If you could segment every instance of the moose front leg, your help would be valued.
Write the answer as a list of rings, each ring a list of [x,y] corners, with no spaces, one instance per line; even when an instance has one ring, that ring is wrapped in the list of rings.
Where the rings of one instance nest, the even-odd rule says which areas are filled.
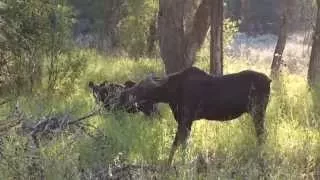
[[[191,123],[180,123],[179,122],[178,127],[173,144],[172,145],[168,160],[168,165],[170,166],[172,162],[174,155],[176,151],[179,146],[179,145],[183,145],[184,149],[186,147],[186,143],[188,138],[190,134],[191,128]]]

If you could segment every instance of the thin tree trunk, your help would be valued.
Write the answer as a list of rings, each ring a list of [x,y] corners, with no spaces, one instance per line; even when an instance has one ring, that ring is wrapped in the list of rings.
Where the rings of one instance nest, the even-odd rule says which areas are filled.
[[[126,1],[124,0],[105,0],[104,17],[104,27],[103,38],[99,41],[101,41],[100,47],[99,47],[102,51],[106,51],[113,48],[117,48],[119,45],[119,39],[118,32],[119,30],[117,26],[120,21],[126,16],[126,9],[124,5]],[[104,43],[108,42],[107,43],[107,44]]]
[[[197,51],[200,49],[207,35],[210,24],[210,0],[202,0],[202,1],[197,10],[195,14],[191,31],[185,34],[185,39],[184,37],[185,43],[185,50],[183,56],[183,57],[186,61],[186,67],[189,67],[193,65]]]
[[[204,40],[208,30],[209,26],[209,0],[203,0],[199,6],[194,16],[193,23],[191,29],[184,29],[189,27],[185,27],[184,22],[186,14],[190,14],[185,12],[185,4],[190,3],[188,2],[193,0],[160,0],[159,3],[158,26],[159,37],[160,53],[165,66],[166,73],[168,74],[179,71],[185,68],[192,66],[195,60],[195,56],[197,51],[201,46]]]
[[[320,0],[317,0],[317,7],[318,5],[317,16],[315,32],[314,34],[312,47],[310,60],[308,72],[308,82],[311,87],[314,87],[320,83]]]
[[[223,75],[223,0],[212,0],[211,3],[211,28],[210,59],[210,72],[215,75],[219,75],[219,76]]]
[[[283,63],[283,53],[285,48],[287,36],[287,27],[288,25],[287,20],[287,16],[286,12],[284,12],[281,18],[280,30],[279,32],[278,39],[275,50],[271,67],[271,78],[277,80],[279,79],[280,70],[281,66]]]
[[[250,4],[248,0],[240,0],[240,6],[241,4],[240,13],[241,20],[242,22],[240,27],[240,31],[248,32],[249,30],[248,26],[249,20],[249,14]]]

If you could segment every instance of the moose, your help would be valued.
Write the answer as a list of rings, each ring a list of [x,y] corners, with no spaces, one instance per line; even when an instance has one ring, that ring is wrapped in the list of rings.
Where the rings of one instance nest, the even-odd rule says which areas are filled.
[[[220,76],[212,76],[196,67],[191,67],[181,71],[161,78],[153,76],[149,76],[132,87],[125,90],[121,93],[120,100],[120,104],[128,104],[139,103],[147,101],[167,103],[171,109],[178,126],[168,159],[168,164],[171,165],[175,152],[180,145],[186,146],[186,141],[190,134],[192,123],[197,120],[204,119],[208,120],[225,121],[232,120],[240,116],[244,113],[249,113],[253,120],[257,137],[258,144],[263,143],[265,132],[264,121],[267,105],[269,101],[270,89],[271,80],[265,75],[261,73],[249,70],[242,71],[237,73]]]
[[[150,101],[145,101],[147,102],[133,104],[129,106],[119,106],[118,101],[117,103],[117,98],[123,90],[127,89],[134,86],[136,83],[130,80],[129,80],[124,83],[124,84],[109,83],[105,81],[99,84],[94,84],[91,80],[88,84],[97,103],[103,103],[105,109],[109,110],[114,109],[124,108],[128,113],[136,113],[140,111],[144,113],[146,116],[150,116],[159,113],[157,105],[153,103]]]

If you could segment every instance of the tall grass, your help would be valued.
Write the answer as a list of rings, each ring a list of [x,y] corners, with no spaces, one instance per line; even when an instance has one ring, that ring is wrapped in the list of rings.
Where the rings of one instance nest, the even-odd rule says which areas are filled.
[[[166,162],[177,125],[167,105],[161,103],[161,116],[156,118],[146,117],[142,114],[130,114],[123,112],[107,112],[85,121],[90,124],[89,133],[94,136],[87,136],[77,128],[74,133],[64,132],[51,140],[41,142],[39,161],[43,167],[46,179],[68,179],[93,178],[94,174],[113,165],[129,164],[162,165]],[[274,83],[270,102],[267,111],[266,124],[268,133],[266,142],[262,149],[262,155],[266,165],[267,175],[270,179],[316,179],[315,173],[319,170],[320,156],[320,145],[319,116],[313,107],[311,96],[306,86],[305,78],[298,75],[284,73],[282,81],[278,84]],[[253,124],[249,115],[244,115],[234,121],[226,122],[221,122],[201,120],[193,124],[191,135],[186,152],[179,150],[174,159],[174,163],[179,171],[178,175],[170,173],[152,174],[161,179],[258,179],[259,172],[258,163],[259,152],[254,134]],[[20,97],[19,102],[24,111],[33,119],[44,115],[70,112],[76,116],[80,116],[92,110],[96,105],[87,86],[89,80],[97,82],[106,81],[121,83],[129,79],[139,81],[148,73],[155,72],[159,75],[163,73],[162,61],[151,59],[143,59],[135,61],[125,58],[103,57],[91,51],[83,51],[87,58],[88,66],[74,82],[74,90],[66,97],[55,96],[55,100],[46,101],[40,92],[37,96]],[[25,149],[27,137],[12,131],[7,138],[3,138],[2,153],[7,159],[0,159],[0,179],[27,179],[27,169],[31,157]],[[253,69],[269,74],[269,64],[254,64],[244,61],[226,58],[225,69],[226,73],[236,72],[245,69]],[[196,66],[208,71],[208,58],[200,54]],[[140,179],[150,179],[151,175],[140,172],[136,178]]]

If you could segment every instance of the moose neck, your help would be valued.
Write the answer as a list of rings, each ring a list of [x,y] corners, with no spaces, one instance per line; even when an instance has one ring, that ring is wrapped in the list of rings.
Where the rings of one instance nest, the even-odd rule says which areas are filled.
[[[161,86],[154,88],[151,94],[153,94],[147,99],[157,103],[161,102],[162,103],[169,103],[170,101],[170,94],[168,92],[167,88],[164,86]]]

